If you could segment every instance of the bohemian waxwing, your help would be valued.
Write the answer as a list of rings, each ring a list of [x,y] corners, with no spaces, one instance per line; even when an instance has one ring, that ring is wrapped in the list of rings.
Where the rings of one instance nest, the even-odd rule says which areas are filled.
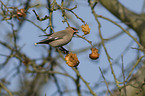
[[[48,44],[53,47],[61,47],[69,43],[71,40],[74,34],[78,32],[78,29],[77,29],[73,27],[68,27],[64,30],[60,31],[50,34],[44,35],[42,36],[47,36],[49,37],[45,39],[40,41],[40,42],[35,43],[35,45],[40,44]]]

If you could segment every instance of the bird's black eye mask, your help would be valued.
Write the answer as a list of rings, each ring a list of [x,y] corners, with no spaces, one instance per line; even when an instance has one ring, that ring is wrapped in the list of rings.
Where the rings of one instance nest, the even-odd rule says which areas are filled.
[[[80,33],[77,31],[75,31],[74,34],[76,33]]]

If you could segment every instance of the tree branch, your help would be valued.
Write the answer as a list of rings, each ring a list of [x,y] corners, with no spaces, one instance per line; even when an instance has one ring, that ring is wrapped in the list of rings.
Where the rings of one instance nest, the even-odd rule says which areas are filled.
[[[145,36],[145,16],[140,14],[135,13],[129,10],[124,6],[117,0],[109,0],[109,3],[108,0],[100,0],[100,3],[108,10],[119,19],[127,25],[134,30],[135,30],[138,35],[140,39],[140,41],[145,48],[145,38],[144,40]]]

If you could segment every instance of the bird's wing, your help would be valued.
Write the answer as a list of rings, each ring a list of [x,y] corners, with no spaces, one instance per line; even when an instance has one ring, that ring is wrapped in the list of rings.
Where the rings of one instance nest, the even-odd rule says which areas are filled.
[[[49,40],[51,42],[55,40],[61,39],[63,38],[55,37],[50,36],[50,37],[46,39]]]
[[[45,39],[44,39],[39,42],[35,43],[38,44],[47,44],[53,41],[60,39],[61,39],[63,38],[54,37],[56,38],[52,37],[50,37]]]

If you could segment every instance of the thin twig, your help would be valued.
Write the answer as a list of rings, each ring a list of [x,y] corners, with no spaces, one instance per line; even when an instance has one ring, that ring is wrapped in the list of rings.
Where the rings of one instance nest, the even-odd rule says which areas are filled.
[[[103,78],[106,85],[107,89],[111,96],[113,96],[110,90],[107,82],[104,75],[103,74],[103,73],[100,67],[99,68],[99,69],[101,73]]]
[[[40,29],[43,33],[48,34],[44,31],[46,30],[44,30],[39,26],[30,20],[28,19],[25,20],[31,23]]]
[[[93,47],[92,43],[93,42],[86,39],[86,38],[77,34],[76,33],[77,36],[87,41],[91,46],[92,47]]]
[[[76,73],[77,78],[75,84],[76,82],[76,88],[78,96],[83,96],[81,95],[80,82],[80,78]]]
[[[133,67],[126,80],[124,81],[128,81],[128,80],[132,74],[132,73],[138,64],[139,64],[143,57],[145,57],[145,55],[142,56],[137,60],[135,65]]]
[[[70,78],[74,81],[75,81],[75,78],[70,75],[66,73],[59,72],[55,71],[46,71],[38,70],[32,71],[27,69],[27,72],[30,73],[41,73],[54,74],[58,74],[63,75]]]
[[[7,93],[11,96],[13,96],[11,92],[1,83],[0,84],[0,85],[3,89],[7,91]]]
[[[72,68],[80,78],[85,84],[89,90],[90,92],[93,96],[97,96],[95,92],[93,91],[89,85],[90,84],[86,81],[85,80],[80,74],[78,70],[77,69],[72,67]]]
[[[122,56],[122,72],[124,84],[125,88],[124,86],[124,92],[125,96],[127,96],[125,83],[125,78],[124,69],[123,56],[122,54],[121,58]]]
[[[39,16],[34,9],[33,11],[35,14],[37,18],[37,20],[42,21],[49,19],[49,16],[46,15],[45,17],[41,18]]]

